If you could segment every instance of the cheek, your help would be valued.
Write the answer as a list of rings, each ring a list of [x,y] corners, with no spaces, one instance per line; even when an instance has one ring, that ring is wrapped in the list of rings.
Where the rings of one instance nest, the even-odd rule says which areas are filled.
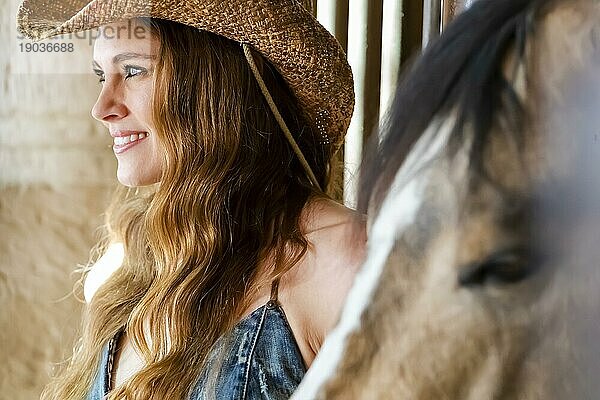
[[[143,114],[144,118],[148,123],[149,124],[153,125],[153,97],[151,94],[147,94],[142,100],[142,104],[140,106],[141,113]]]
[[[146,126],[150,127],[154,126],[152,117],[153,113],[153,85],[151,82],[147,82],[134,88],[128,93],[126,101],[131,111],[139,122]]]
[[[160,181],[162,174],[166,167],[165,156],[165,150],[157,138],[154,131],[150,138],[147,149],[145,160],[141,160],[143,164],[141,168],[145,168],[148,179],[155,181],[153,183]]]

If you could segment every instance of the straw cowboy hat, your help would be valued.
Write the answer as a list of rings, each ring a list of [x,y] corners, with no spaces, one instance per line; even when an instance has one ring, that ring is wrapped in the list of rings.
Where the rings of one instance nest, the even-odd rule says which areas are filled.
[[[284,78],[297,98],[301,107],[320,135],[319,141],[337,146],[341,145],[353,112],[354,98],[352,74],[344,53],[336,39],[296,0],[71,0],[24,0],[20,6],[17,17],[17,28],[25,36],[35,40],[92,29],[115,21],[137,17],[150,17],[170,20],[211,32],[250,46],[268,60]]]

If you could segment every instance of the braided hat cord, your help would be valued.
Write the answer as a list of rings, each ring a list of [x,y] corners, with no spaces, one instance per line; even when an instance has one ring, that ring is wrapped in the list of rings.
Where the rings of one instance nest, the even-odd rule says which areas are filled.
[[[286,137],[309,177],[314,186],[321,190],[322,190],[312,170],[286,124],[282,117],[259,72],[254,59],[251,53],[250,47],[246,44],[242,44],[243,50],[252,71],[263,94],[269,106]]]

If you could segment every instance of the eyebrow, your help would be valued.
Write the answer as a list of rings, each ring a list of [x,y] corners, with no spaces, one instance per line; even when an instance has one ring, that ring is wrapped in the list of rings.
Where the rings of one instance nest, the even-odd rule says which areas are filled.
[[[131,59],[148,59],[153,60],[157,58],[156,55],[140,53],[130,52],[125,53],[121,53],[116,55],[112,58],[112,64],[116,64],[123,61]],[[93,59],[92,64],[93,68],[100,68],[99,64]]]

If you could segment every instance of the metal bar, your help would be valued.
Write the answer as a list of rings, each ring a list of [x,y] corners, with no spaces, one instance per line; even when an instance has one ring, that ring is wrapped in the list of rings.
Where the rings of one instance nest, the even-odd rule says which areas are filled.
[[[316,15],[319,22],[337,38],[345,52],[347,52],[348,32],[348,0],[320,0],[317,2]],[[327,192],[331,196],[335,199],[341,201],[343,200],[344,172],[344,147],[335,155],[332,166],[331,180]]]
[[[320,23],[336,37],[345,51],[347,51],[348,25],[348,15],[349,9],[348,4],[348,0],[319,0],[317,4],[316,15]]]
[[[335,34],[336,26],[336,0],[319,0],[317,4],[317,19],[327,30],[333,34]]]
[[[303,0],[308,4],[310,8],[308,8],[313,14],[316,18],[317,8],[317,0]]]
[[[442,0],[424,0],[423,7],[423,33],[422,48],[426,47],[428,43],[438,37],[440,33],[441,29],[441,4]]]
[[[353,70],[356,101],[355,109],[346,140],[344,158],[345,169],[344,182],[344,201],[347,206],[354,207],[356,202],[358,170],[361,160],[364,140],[374,129],[378,125],[379,116],[381,52],[381,30],[383,7],[383,0],[349,0],[348,34],[348,60]]]
[[[364,79],[366,68],[365,51],[367,44],[368,0],[349,0],[348,38],[348,60],[352,68],[354,77],[354,88],[356,100],[353,116],[346,137],[344,149],[344,203],[349,207],[355,207],[357,195],[357,173],[362,155],[363,137],[364,105],[362,101],[366,87]]]
[[[402,0],[384,0],[383,5],[382,34],[381,80],[380,89],[380,121],[391,104],[398,78],[401,56],[402,30]]]

